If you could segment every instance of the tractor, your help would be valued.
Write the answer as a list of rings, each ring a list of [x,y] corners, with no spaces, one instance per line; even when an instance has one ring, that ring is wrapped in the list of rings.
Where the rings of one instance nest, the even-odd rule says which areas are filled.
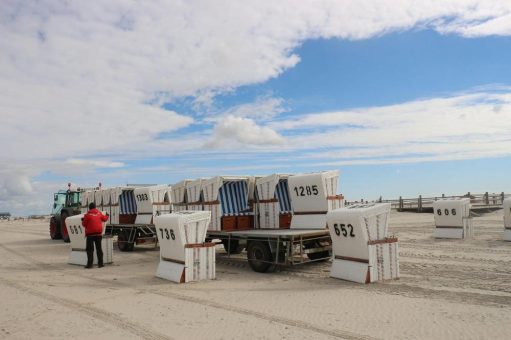
[[[76,215],[81,213],[80,208],[80,197],[83,190],[77,189],[72,191],[70,183],[68,186],[68,190],[61,190],[54,194],[54,201],[51,215],[49,231],[51,239],[63,239],[66,243],[70,242],[68,233],[65,222],[66,218],[70,216]]]

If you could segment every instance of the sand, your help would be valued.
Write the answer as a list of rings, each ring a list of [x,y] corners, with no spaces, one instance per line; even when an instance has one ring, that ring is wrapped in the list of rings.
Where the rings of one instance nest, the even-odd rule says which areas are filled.
[[[66,263],[70,249],[69,244],[49,239],[47,221],[0,222],[0,339],[319,339],[509,339],[511,335],[511,242],[502,241],[503,229],[502,210],[475,218],[475,237],[470,240],[435,240],[433,236],[433,214],[399,213],[392,211],[389,230],[400,238],[401,280],[364,285],[329,278],[330,262],[316,263],[282,269],[270,274],[254,273],[242,258],[226,259],[221,248],[217,248],[217,280],[178,285],[154,277],[158,260],[158,248],[141,246],[130,253],[120,253],[114,245],[114,264],[104,268],[88,270]]]

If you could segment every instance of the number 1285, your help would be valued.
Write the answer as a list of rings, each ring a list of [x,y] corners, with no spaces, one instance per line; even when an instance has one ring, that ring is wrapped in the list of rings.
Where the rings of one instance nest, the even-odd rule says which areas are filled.
[[[318,189],[317,185],[314,185],[310,186],[302,186],[294,187],[294,190],[297,196],[305,196],[318,195],[319,192]]]

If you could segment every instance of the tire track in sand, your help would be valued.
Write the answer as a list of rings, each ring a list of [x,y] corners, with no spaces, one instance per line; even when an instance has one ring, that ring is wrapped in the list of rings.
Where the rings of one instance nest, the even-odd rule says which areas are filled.
[[[145,328],[139,325],[119,317],[112,313],[99,308],[94,307],[84,303],[80,303],[73,300],[64,298],[37,290],[4,278],[0,278],[0,283],[29,294],[60,305],[86,315],[98,321],[100,321],[108,325],[112,325],[122,330],[126,331],[146,340],[172,340],[172,338]]]
[[[504,269],[492,269],[474,270],[473,266],[461,265],[430,264],[426,262],[416,263],[404,260],[400,260],[402,267],[401,273],[403,277],[399,280],[393,280],[367,285],[354,284],[346,281],[337,282],[330,280],[330,263],[326,262],[306,267],[301,266],[280,268],[274,275],[292,276],[315,283],[320,283],[328,286],[342,284],[348,289],[368,291],[378,293],[389,294],[414,298],[421,298],[445,300],[457,303],[482,306],[489,306],[503,308],[511,308],[511,295],[508,295],[511,289],[509,277],[511,273]],[[424,286],[424,276],[429,277],[435,282],[433,287]],[[479,291],[465,292],[453,290],[465,286],[469,286]],[[237,260],[230,265],[225,257],[222,264],[243,268]],[[480,266],[488,266],[485,262]]]
[[[58,304],[86,315],[94,319],[127,331],[141,338],[149,340],[172,340],[172,338],[154,331],[147,329],[140,325],[133,323],[105,310],[91,306],[87,304],[77,302],[71,299],[64,298],[53,294],[43,292],[23,285],[11,280],[0,277],[0,283],[32,295]],[[35,259],[27,255],[0,244],[1,248],[23,259],[31,266],[42,266],[55,269],[61,271],[65,271],[52,265]],[[82,275],[77,275],[82,277],[103,283],[107,282],[111,283],[113,282],[100,279],[96,279]]]
[[[330,330],[319,327],[304,321],[300,321],[256,311],[217,302],[201,298],[193,297],[172,292],[153,291],[149,292],[145,291],[147,293],[168,297],[205,306],[245,315],[263,320],[281,324],[314,332],[320,334],[348,340],[377,340],[378,338],[359,334],[352,332],[340,330]]]
[[[427,244],[407,241],[399,241],[399,245],[400,249],[423,250],[436,250],[452,252],[457,252],[485,254],[507,254],[511,255],[511,249],[496,249],[488,247],[484,247],[472,245],[454,245],[446,243],[444,244],[439,244],[431,243]]]
[[[312,324],[305,322],[277,316],[248,309],[246,309],[201,298],[194,297],[172,292],[148,291],[145,289],[136,289],[138,293],[152,294],[210,307],[248,316],[271,322],[302,329],[316,333],[346,340],[378,340],[378,338],[341,330],[332,330],[321,328]],[[48,293],[44,293],[18,284],[12,281],[0,278],[0,282],[6,282],[10,285],[31,294],[56,302],[67,307],[81,312],[84,311],[88,315],[96,319],[104,321],[110,317],[113,321],[111,322],[120,328],[125,328],[136,335],[139,335],[138,332],[145,335],[144,339],[172,339],[172,338],[147,330],[140,326],[118,317],[116,315],[97,308],[82,304],[69,299],[62,298]],[[30,256],[9,248],[4,245],[0,244],[0,248],[20,257],[32,265],[41,265],[63,271],[64,269],[56,268],[51,264],[45,263],[35,259]],[[111,284],[124,287],[137,288],[122,282],[115,281],[115,282],[73,273],[74,275],[98,282]],[[97,318],[96,315],[108,315],[109,317],[101,318]]]
[[[25,231],[13,230],[9,230],[1,229],[0,232],[4,232],[11,233],[20,234],[33,235],[40,236],[44,235],[45,236],[49,236],[49,233],[43,231],[33,230]]]

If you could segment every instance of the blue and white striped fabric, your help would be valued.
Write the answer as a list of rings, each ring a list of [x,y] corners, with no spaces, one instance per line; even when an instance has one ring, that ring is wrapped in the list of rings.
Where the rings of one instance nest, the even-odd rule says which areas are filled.
[[[253,211],[248,211],[249,209],[248,202],[247,185],[246,181],[227,181],[220,187],[219,192],[219,197],[221,205],[222,211],[222,216],[228,216],[251,215]]]
[[[119,200],[120,204],[120,214],[136,214],[137,212],[137,208],[133,190],[129,190],[127,191],[123,191],[121,195]]]
[[[275,191],[275,195],[279,202],[280,208],[280,213],[289,213],[292,211],[288,188],[288,181],[286,180],[281,179],[277,185]]]

